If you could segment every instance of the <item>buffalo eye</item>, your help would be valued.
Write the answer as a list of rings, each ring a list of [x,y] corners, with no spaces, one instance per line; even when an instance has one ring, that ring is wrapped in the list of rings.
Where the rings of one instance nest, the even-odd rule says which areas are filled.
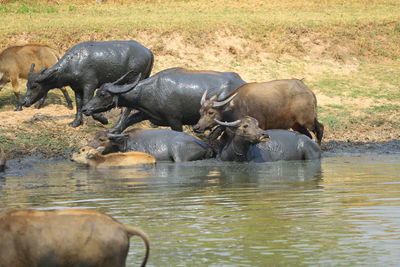
[[[244,127],[242,128],[248,128],[248,125],[246,124],[242,126]]]
[[[208,111],[208,115],[213,115],[214,113],[214,111]]]

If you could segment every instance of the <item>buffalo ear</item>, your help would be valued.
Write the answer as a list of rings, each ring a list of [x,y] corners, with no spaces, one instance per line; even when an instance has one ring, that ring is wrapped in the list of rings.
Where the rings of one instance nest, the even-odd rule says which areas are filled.
[[[37,82],[42,82],[48,79],[54,75],[58,70],[58,68],[53,68],[55,69],[52,69],[48,71],[46,70],[48,69],[43,69],[40,71],[40,75],[37,80]]]
[[[118,144],[124,144],[127,139],[128,139],[129,135],[129,134],[124,133],[126,134],[108,134],[108,137],[111,142]]]
[[[96,151],[101,154],[104,152],[105,148],[104,146],[100,146],[96,148]]]

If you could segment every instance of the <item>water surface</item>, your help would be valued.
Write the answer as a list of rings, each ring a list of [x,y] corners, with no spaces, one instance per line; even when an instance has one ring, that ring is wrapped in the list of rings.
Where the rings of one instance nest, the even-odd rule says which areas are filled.
[[[36,159],[9,162],[9,168],[0,180],[0,208],[30,207],[42,209],[61,208],[83,208],[94,209],[108,213],[124,223],[140,227],[147,232],[153,242],[148,266],[282,266],[286,265],[307,266],[341,266],[398,266],[400,261],[400,154],[384,155],[366,154],[356,156],[342,156],[325,158],[320,162],[282,162],[259,164],[222,163],[211,160],[188,163],[159,163],[155,167],[94,170],[88,169],[67,161],[48,161]],[[141,240],[135,237],[131,239],[128,266],[138,266],[143,257],[144,249]]]

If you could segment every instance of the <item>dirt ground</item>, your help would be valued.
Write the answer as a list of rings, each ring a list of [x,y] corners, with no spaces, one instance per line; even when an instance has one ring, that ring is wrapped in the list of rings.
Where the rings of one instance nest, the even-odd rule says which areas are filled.
[[[38,152],[42,153],[49,157],[60,156],[67,157],[73,151],[78,149],[87,143],[96,131],[111,128],[118,118],[120,112],[118,109],[105,113],[110,122],[109,125],[103,125],[86,116],[84,125],[77,128],[73,128],[68,125],[74,118],[75,110],[69,110],[65,105],[53,104],[49,104],[42,108],[38,109],[31,107],[18,112],[12,110],[0,112],[0,133],[12,140],[22,140],[20,144],[10,146],[7,152],[10,158],[19,157]],[[400,152],[400,135],[399,131],[387,125],[383,125],[372,127],[370,125],[354,124],[344,128],[332,129],[325,124],[325,131],[322,145],[322,149],[327,152],[350,152],[355,151],[394,152]],[[337,97],[333,98],[317,93],[317,97],[320,105],[336,104],[357,105],[368,105],[368,100],[355,102],[351,99],[341,98]],[[148,127],[149,123],[143,123],[138,127]]]

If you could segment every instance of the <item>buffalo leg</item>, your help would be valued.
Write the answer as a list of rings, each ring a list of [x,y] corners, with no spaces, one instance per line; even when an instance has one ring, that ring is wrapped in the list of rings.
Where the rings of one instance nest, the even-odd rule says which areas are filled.
[[[111,131],[113,133],[120,133],[132,124],[128,121],[130,116],[131,116],[130,114],[132,110],[131,108],[123,108],[120,117],[117,122],[113,127]]]
[[[39,109],[43,107],[44,103],[47,98],[48,91],[47,93],[46,91],[46,94],[35,104],[35,108]]]
[[[318,144],[321,145],[321,142],[323,137],[324,129],[324,125],[317,121],[319,120],[315,119],[314,122],[314,131],[313,131],[316,136]]]
[[[110,133],[118,134],[120,133],[128,127],[139,122],[149,119],[141,112],[139,111],[130,115],[119,124],[121,125],[115,125],[110,131]]]
[[[15,111],[21,111],[22,109],[22,104],[20,94],[18,79],[13,77],[14,78],[11,78],[12,87],[14,92],[15,97],[17,102]]]
[[[297,123],[291,128],[294,130],[309,137],[311,140],[312,138],[312,136],[306,127],[301,125]]]
[[[61,89],[60,87],[61,92],[63,93],[64,97],[66,100],[68,109],[71,109],[72,111],[73,107],[72,101],[66,89],[62,87]]]
[[[69,125],[73,127],[77,127],[83,124],[82,110],[83,102],[83,93],[76,91],[74,91],[75,95],[76,103],[76,113],[74,121],[72,121]]]

